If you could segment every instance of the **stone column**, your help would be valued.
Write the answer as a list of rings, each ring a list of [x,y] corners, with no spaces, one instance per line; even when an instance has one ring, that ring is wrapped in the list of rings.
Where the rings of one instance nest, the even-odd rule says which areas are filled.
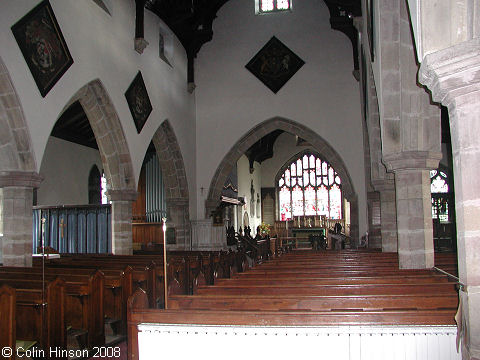
[[[121,190],[108,190],[107,194],[108,198],[111,202],[112,212],[112,250],[113,254],[124,255],[133,254],[132,237],[132,202],[136,200],[137,196],[137,192],[135,190],[127,189]]]
[[[384,157],[388,170],[395,172],[395,185],[398,241],[399,267],[405,269],[415,269],[430,268],[434,266],[433,227],[431,213],[431,195],[429,170],[437,168],[442,155],[436,152],[410,151]]]
[[[462,310],[460,319],[462,331],[462,358],[468,360],[480,359],[480,179],[479,175],[480,153],[480,78],[479,74],[480,64],[480,39],[476,38],[426,56],[421,66],[419,74],[419,81],[427,86],[432,92],[433,100],[439,102],[448,107],[449,113],[452,142],[452,150],[455,181],[455,195],[457,238],[459,280],[466,286],[460,292]]]
[[[380,192],[381,222],[382,252],[397,252],[398,248],[397,229],[397,213],[395,191],[395,184],[394,180],[380,180],[372,182],[376,191]]]
[[[2,188],[3,235],[2,244],[3,266],[32,266],[32,234],[33,218],[32,214],[33,196],[33,189],[38,187],[42,179],[38,174],[33,172],[11,171],[7,172],[0,172],[0,188]]]
[[[171,226],[175,228],[175,232],[176,244],[168,245],[168,249],[173,250],[190,250],[190,229],[189,210],[189,206],[188,199],[182,198],[168,198],[167,201],[167,227]]]

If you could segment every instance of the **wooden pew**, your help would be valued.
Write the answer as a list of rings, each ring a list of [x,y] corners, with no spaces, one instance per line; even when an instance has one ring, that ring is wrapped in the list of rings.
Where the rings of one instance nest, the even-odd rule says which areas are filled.
[[[41,282],[33,280],[18,280],[10,282],[0,281],[0,285],[4,289],[2,293],[2,311],[6,314],[8,319],[12,319],[12,311],[11,306],[13,300],[12,289],[14,289],[16,298],[14,315],[16,340],[36,341],[41,349],[45,351],[46,358],[49,358],[49,349],[57,348],[60,349],[66,349],[65,301],[66,302],[65,283],[62,279],[58,278],[45,284]],[[12,330],[13,323],[6,326]],[[13,339],[9,339],[8,342],[11,343]],[[43,287],[46,289],[43,294]],[[4,303],[8,307],[3,307]]]
[[[454,325],[452,310],[408,310],[376,311],[305,311],[299,310],[291,311],[239,310],[200,310],[170,309],[166,310],[148,309],[146,305],[148,302],[145,294],[137,290],[129,301],[128,314],[128,360],[138,360],[138,333],[137,326],[141,323],[225,325],[290,326],[367,325],[414,325],[418,324],[431,325]]]
[[[134,271],[129,265],[122,268],[123,264],[109,268],[101,266],[101,270],[104,275],[104,315],[107,319],[121,322],[120,323],[117,330],[119,334],[126,335],[127,323],[126,305],[128,298],[133,292],[135,288],[133,280]],[[48,262],[44,270],[48,273],[57,274],[61,276],[63,274],[87,274],[100,268],[92,264],[85,266],[77,267],[73,264],[63,263]]]
[[[15,289],[6,285],[0,286],[0,334],[3,334],[0,337],[0,348],[2,349],[6,348],[15,349],[16,343],[16,311],[16,293]],[[6,359],[15,360],[15,354],[8,357],[3,357]]]
[[[221,310],[252,310],[272,311],[291,310],[320,311],[362,311],[408,310],[424,310],[447,309],[456,310],[458,306],[458,296],[454,293],[447,294],[425,294],[371,295],[334,296],[292,295],[277,296],[265,295],[244,295],[240,297],[236,295],[196,295],[192,296],[182,295],[177,295],[169,297],[169,309],[187,309],[206,310],[210,309]]]
[[[45,281],[51,281],[60,276],[65,282],[66,293],[65,316],[66,324],[74,329],[79,329],[84,330],[87,334],[87,345],[90,349],[96,346],[101,346],[105,344],[104,321],[104,273],[97,271],[84,275],[76,273],[70,274],[46,271],[45,276]],[[31,280],[42,281],[43,277],[42,273],[36,268],[8,267],[0,267],[0,282],[6,282],[22,280],[26,279]]]
[[[252,286],[199,286],[197,290],[197,295],[271,295],[280,296],[293,294],[302,295],[335,296],[372,295],[397,294],[431,294],[456,292],[455,283],[431,283],[415,284],[361,284],[339,285],[319,285],[299,286],[293,285],[271,286],[266,285]]]
[[[448,282],[448,278],[443,275],[429,275],[407,276],[392,275],[388,276],[376,277],[372,276],[358,277],[297,277],[288,275],[284,277],[267,278],[263,276],[258,276],[246,278],[239,276],[228,279],[220,279],[214,284],[220,287],[224,286],[237,285],[250,285],[254,286],[263,285],[268,285],[272,286],[277,285],[287,285],[293,283],[300,285],[327,285],[372,284],[393,284],[397,283],[402,284],[407,283],[435,283],[439,282],[444,283]]]

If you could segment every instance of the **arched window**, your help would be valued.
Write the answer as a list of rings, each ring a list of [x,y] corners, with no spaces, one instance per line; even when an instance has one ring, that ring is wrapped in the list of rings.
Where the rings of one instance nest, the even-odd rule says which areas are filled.
[[[88,185],[88,203],[91,204],[101,204],[101,177],[100,172],[97,166],[93,165],[89,174]]]
[[[287,166],[285,170],[278,180],[278,188],[279,210],[280,220],[284,221],[295,216],[301,216],[324,215],[328,218],[338,219],[342,219],[342,205],[343,199],[342,192],[341,179],[330,164],[311,153],[304,153]]]
[[[100,176],[100,171],[96,165],[93,165],[91,170],[89,176],[88,194],[89,204],[108,204],[108,200],[106,195],[107,189],[107,183],[105,175],[102,170],[102,174]]]
[[[101,198],[102,204],[108,204],[107,189],[107,182],[105,174],[102,171],[101,182]]]
[[[291,0],[256,0],[255,3],[256,14],[263,14],[275,12],[291,10],[292,6],[291,4]]]
[[[432,206],[432,219],[437,220],[442,223],[449,222],[449,200],[450,196],[448,195],[449,191],[449,180],[446,171],[438,170],[431,170],[430,173],[431,184]]]

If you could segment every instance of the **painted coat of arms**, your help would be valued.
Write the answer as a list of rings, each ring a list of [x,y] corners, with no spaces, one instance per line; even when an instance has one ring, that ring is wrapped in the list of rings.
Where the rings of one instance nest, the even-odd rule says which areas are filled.
[[[140,133],[148,117],[152,111],[152,107],[144,81],[141,72],[139,71],[125,93],[125,96],[136,127],[138,133]]]
[[[306,63],[275,37],[272,37],[267,43],[249,62],[245,67],[276,94],[283,86],[283,85]]]
[[[50,4],[48,1],[43,1],[33,9],[19,21],[13,25],[11,29],[42,96],[44,98],[49,91],[67,70],[74,63],[64,39]]]

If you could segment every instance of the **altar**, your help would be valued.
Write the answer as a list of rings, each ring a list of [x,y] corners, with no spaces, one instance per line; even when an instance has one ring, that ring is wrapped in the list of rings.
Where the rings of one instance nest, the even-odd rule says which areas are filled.
[[[309,237],[309,235],[320,236],[326,236],[326,229],[321,227],[302,227],[298,228],[293,228],[291,229],[293,237]]]

